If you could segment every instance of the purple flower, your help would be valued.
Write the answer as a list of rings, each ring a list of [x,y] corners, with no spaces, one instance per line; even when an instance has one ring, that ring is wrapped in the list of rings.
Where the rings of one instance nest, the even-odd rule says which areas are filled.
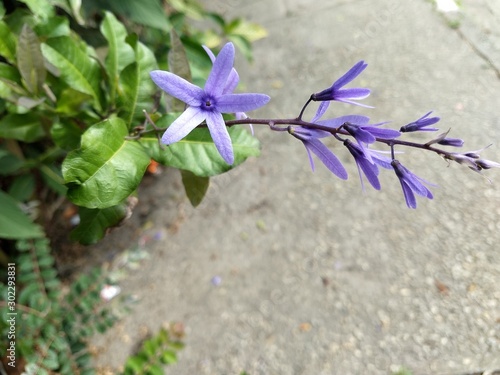
[[[205,120],[217,150],[228,164],[234,164],[234,155],[231,140],[221,113],[231,113],[244,112],[256,109],[266,104],[270,99],[268,95],[251,93],[237,94],[232,94],[235,76],[231,76],[234,60],[234,47],[232,43],[227,43],[216,57],[211,71],[203,89],[170,72],[157,70],[150,72],[151,79],[164,91],[174,97],[186,103],[188,107],[169,127],[162,136],[162,143],[169,145],[182,139]]]
[[[237,72],[233,67],[230,72],[224,89],[222,94],[229,94],[233,92],[236,88],[239,82],[239,76]],[[216,58],[212,51],[206,46],[202,46],[206,52],[213,63],[214,63]],[[248,118],[245,112],[235,112],[235,118],[239,120],[240,119],[244,119]],[[250,128],[252,136],[254,135],[254,130],[252,124],[248,124]]]
[[[415,193],[421,196],[431,199],[433,198],[433,196],[429,189],[423,183],[431,184],[417,176],[411,172],[406,168],[397,160],[393,160],[391,164],[401,184],[402,188],[405,198],[407,206],[411,208],[415,209],[417,205],[416,202]]]
[[[322,120],[315,122],[318,124],[337,128],[341,126],[360,143],[370,144],[375,142],[376,138],[387,139],[393,139],[400,136],[400,132],[392,129],[382,129],[378,127],[386,123],[368,124],[369,118],[365,116],[357,115],[349,115],[333,119],[327,120]]]
[[[436,131],[440,129],[436,128],[427,128],[427,127],[436,123],[441,119],[438,117],[434,117],[428,118],[428,116],[433,112],[431,111],[426,114],[417,120],[406,125],[401,127],[400,130],[402,132],[426,131]]]
[[[369,183],[377,190],[381,189],[380,183],[377,176],[378,176],[379,172],[377,165],[372,161],[367,158],[367,154],[368,150],[363,148],[355,143],[354,143],[348,139],[344,140],[344,144],[350,152],[354,158],[357,166],[360,179],[363,190],[364,190],[364,185],[361,172],[362,171],[365,175]]]
[[[312,94],[311,99],[314,101],[321,101],[321,103],[316,114],[315,118],[320,118],[326,111],[329,105],[330,101],[334,100],[336,101],[372,108],[372,107],[355,102],[354,100],[360,100],[364,99],[370,95],[370,90],[366,88],[353,88],[343,89],[342,87],[349,83],[357,77],[368,65],[362,61],[357,62],[351,69],[336,81],[335,81],[331,87],[320,92]]]
[[[329,132],[315,129],[310,129],[298,126],[296,127],[288,126],[288,132],[296,138],[302,141],[307,151],[312,170],[314,171],[314,162],[312,156],[312,152],[319,158],[328,169],[338,177],[345,180],[348,177],[347,172],[339,160],[319,139],[332,135]]]

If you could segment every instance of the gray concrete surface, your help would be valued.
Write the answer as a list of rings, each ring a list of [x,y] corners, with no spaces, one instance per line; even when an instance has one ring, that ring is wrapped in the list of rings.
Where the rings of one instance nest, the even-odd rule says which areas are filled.
[[[167,368],[169,374],[252,374],[388,374],[404,366],[416,374],[463,374],[500,368],[500,170],[488,172],[492,184],[478,174],[418,151],[409,151],[399,158],[418,175],[439,185],[433,201],[419,200],[418,210],[407,210],[397,179],[389,172],[382,174],[382,191],[361,191],[355,167],[343,150],[338,152],[351,174],[346,183],[332,176],[320,163],[312,174],[303,146],[293,138],[258,128],[255,135],[262,141],[262,156],[212,181],[206,200],[195,210],[183,199],[178,174],[168,170],[155,184],[140,191],[142,210],[151,207],[146,220],[151,223],[150,231],[163,233],[164,239],[147,244],[150,257],[121,284],[123,292],[140,298],[130,314],[104,337],[97,338],[98,364],[118,368],[146,330],[156,331],[163,322],[180,321],[186,326],[186,348],[181,352],[178,365]],[[294,116],[311,93],[327,87],[361,58],[370,64],[356,84],[372,88],[373,94],[365,102],[377,107],[373,110],[333,104],[328,112],[332,116],[353,113],[364,113],[376,121],[390,120],[399,126],[433,110],[442,118],[440,128],[466,140],[465,149],[476,150],[493,143],[483,156],[500,161],[499,80],[497,76],[500,15],[491,10],[486,18],[478,4],[497,10],[494,1],[463,1],[462,28],[456,30],[425,0],[331,0],[211,1],[208,6],[261,23],[269,32],[268,38],[255,44],[255,63],[248,64],[238,55],[237,68],[248,91],[270,93],[272,101],[253,116]],[[477,41],[485,27],[490,30],[481,47]],[[220,277],[220,286],[211,283],[214,276]]]

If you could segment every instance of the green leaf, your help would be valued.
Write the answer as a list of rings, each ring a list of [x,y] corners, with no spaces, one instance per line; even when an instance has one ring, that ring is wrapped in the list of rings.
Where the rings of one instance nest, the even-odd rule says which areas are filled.
[[[11,114],[7,115],[0,120],[0,137],[11,139],[15,139],[26,142],[33,142],[44,136],[44,131],[40,122],[40,119],[38,115],[34,113],[27,113],[25,114]]]
[[[158,0],[143,0],[139,1],[135,0],[105,1],[97,0],[85,0],[84,5],[88,11],[90,6],[99,9],[105,9],[117,14],[121,15],[135,23],[137,23],[162,30],[166,32],[170,32],[171,25],[162,6],[162,2]]]
[[[185,14],[188,17],[195,19],[202,19],[206,13],[203,7],[195,0],[169,0],[169,3],[177,12]]]
[[[186,194],[193,207],[197,207],[202,201],[208,189],[209,183],[209,177],[200,177],[195,175],[189,171],[181,170],[182,180]]]
[[[115,226],[126,216],[127,210],[127,205],[123,203],[121,204],[103,209],[90,209],[82,207],[79,209],[80,223],[70,234],[71,239],[86,245],[94,244],[104,237],[108,228]]]
[[[18,39],[17,52],[17,65],[28,90],[33,94],[37,95],[40,88],[45,81],[46,73],[43,56],[40,47],[40,43],[36,34],[25,24]]]
[[[81,115],[82,107],[88,102],[92,100],[92,96],[89,95],[71,88],[65,88],[61,93],[57,101],[57,106],[56,111],[61,114],[69,116],[74,116],[78,115],[81,121]]]
[[[73,122],[66,121],[56,122],[56,123],[52,125],[51,130],[51,136],[55,144],[59,147],[65,150],[72,150],[78,148],[80,143],[80,139],[82,134],[82,130]]]
[[[150,365],[146,373],[146,375],[163,375],[165,374],[161,365],[155,364],[151,364],[153,365]]]
[[[143,365],[145,365],[147,361],[148,360],[137,355],[136,356],[130,357],[128,358],[126,362],[125,367],[126,374],[137,374],[141,373],[143,369]]]
[[[51,17],[43,23],[39,23],[34,27],[34,31],[39,35],[43,36],[46,38],[52,38],[62,36],[69,36],[70,32],[69,21],[67,17],[61,16],[54,16],[56,17]]]
[[[237,35],[249,41],[249,42],[253,42],[266,37],[268,34],[265,28],[258,24],[244,21],[244,20],[239,18],[229,23],[225,28],[225,33],[229,35]]]
[[[59,70],[61,78],[67,85],[76,90],[89,95],[94,99],[94,106],[98,111],[102,111],[102,92],[100,87],[101,77],[100,67],[97,61],[82,50],[81,46],[74,41],[71,37],[64,36],[48,39],[42,46],[42,52],[46,59]]]
[[[59,169],[55,166],[51,166],[43,164],[39,169],[41,173],[42,178],[47,186],[55,192],[60,195],[66,195],[67,191],[67,187],[64,185],[64,181],[62,177]]]
[[[134,48],[136,62],[127,66],[120,74],[119,83],[118,102],[119,114],[125,121],[129,127],[133,125],[137,122],[142,123],[144,120],[143,110],[151,109],[153,105],[152,99],[157,89],[149,75],[151,71],[157,68],[157,64],[153,52],[144,45],[137,41],[137,36],[129,36],[126,41]]]
[[[108,52],[105,61],[105,65],[110,81],[110,94],[111,102],[114,103],[120,72],[128,65],[134,62],[135,56],[134,51],[130,45],[125,42],[127,32],[123,24],[119,22],[113,14],[109,12],[105,12],[105,16],[100,28],[100,30],[108,42]]]
[[[167,364],[172,364],[177,363],[177,356],[175,352],[173,351],[167,350],[162,353],[161,358],[162,363]]]
[[[220,174],[229,170],[240,164],[250,156],[257,156],[260,154],[259,141],[253,137],[243,128],[239,126],[235,126],[228,129],[232,141],[235,160],[233,166],[226,164],[218,152],[207,128],[196,128],[190,134],[180,141],[162,149],[160,148],[157,138],[152,136],[144,137],[140,138],[140,143],[147,149],[153,159],[161,164],[171,166],[183,170],[187,170],[200,177],[208,177]],[[164,127],[176,118],[171,115],[165,115],[157,122],[157,126]]]
[[[25,94],[26,90],[22,86],[21,80],[21,76],[16,68],[10,65],[4,63],[0,63],[0,85],[3,85],[8,88],[8,92],[6,92],[8,96],[1,96],[6,99],[10,98],[11,94],[11,90],[18,94]]]
[[[92,126],[82,135],[81,148],[73,151],[68,154],[62,165],[62,171],[64,179],[68,187],[68,196],[75,204],[89,208],[106,208],[116,205],[124,200],[137,188],[151,159],[138,142],[125,140],[128,130],[123,120],[118,118],[112,118]]]
[[[8,193],[11,197],[21,202],[27,201],[32,195],[34,191],[35,187],[35,177],[31,174],[23,174],[15,177],[12,183],[9,188]]]
[[[0,20],[0,54],[9,62],[15,64],[16,48],[16,39],[14,35],[10,29],[4,21]]]
[[[0,175],[7,175],[11,174],[15,172],[23,166],[23,161],[9,151],[5,149],[0,147]],[[16,141],[11,141],[14,142]]]
[[[28,216],[19,208],[15,199],[14,199],[4,192],[0,190],[0,207],[3,207],[0,211],[0,238],[17,239],[23,239],[43,237],[44,235],[42,228],[36,224],[34,224]]]
[[[43,20],[47,19],[48,18],[54,14],[54,10],[52,4],[47,0],[18,0],[21,2],[25,3],[35,16]]]
[[[168,54],[168,61],[169,71],[183,78],[189,82],[192,82],[192,78],[190,68],[185,49],[179,37],[173,28],[170,33],[171,47]],[[175,98],[168,96],[169,101],[168,110],[170,112],[182,112],[185,108],[185,103]]]

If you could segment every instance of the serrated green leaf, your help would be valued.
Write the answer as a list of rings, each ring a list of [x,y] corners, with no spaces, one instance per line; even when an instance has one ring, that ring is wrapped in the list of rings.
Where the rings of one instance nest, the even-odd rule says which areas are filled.
[[[0,137],[11,139],[15,139],[26,142],[33,142],[44,136],[44,131],[40,122],[39,116],[34,113],[29,113],[25,114],[10,114],[4,117],[0,121]]]
[[[259,141],[253,137],[242,127],[230,127],[228,130],[232,141],[235,160],[233,166],[226,164],[218,152],[207,128],[196,128],[190,134],[180,141],[162,149],[159,147],[157,138],[152,136],[144,137],[140,138],[140,143],[147,149],[150,154],[151,158],[155,160],[161,164],[171,166],[183,170],[187,170],[200,177],[208,177],[220,174],[233,168],[245,161],[249,156],[257,156],[260,154]],[[157,122],[157,126],[162,127],[173,120],[171,116],[164,116]]]
[[[79,209],[80,223],[71,233],[71,238],[85,245],[94,244],[104,237],[107,229],[116,225],[126,216],[127,211],[126,204],[121,204],[103,209],[88,209],[83,207]]]
[[[50,131],[51,133],[51,137],[56,145],[61,148],[65,150],[71,150],[75,149],[79,146],[82,133],[82,131],[75,123],[67,121],[62,122],[57,122],[53,124]]]
[[[105,65],[110,81],[110,99],[113,104],[114,102],[120,73],[126,66],[134,62],[135,58],[135,54],[133,49],[125,40],[128,33],[122,23],[119,22],[113,14],[109,12],[105,12],[105,16],[100,28],[100,30],[108,42],[108,50],[105,61]]]
[[[28,90],[36,96],[45,81],[46,73],[43,56],[41,52],[40,43],[37,36],[29,26],[25,24],[18,39],[17,52],[17,66]]]
[[[15,64],[16,48],[16,40],[15,36],[12,32],[8,26],[4,21],[0,20],[0,54],[9,62]]]
[[[18,206],[16,201],[8,195],[2,191],[0,191],[0,207],[3,207],[0,211],[0,238],[17,239],[24,239],[41,237],[45,236],[40,226],[34,224],[28,216],[22,212],[22,211]]]
[[[202,201],[208,189],[209,185],[209,177],[200,177],[195,175],[189,171],[181,170],[182,181],[187,196],[193,207],[197,207]]]
[[[141,123],[144,122],[144,117],[143,110],[150,110],[153,105],[152,99],[157,89],[149,75],[151,71],[157,68],[156,60],[152,51],[143,44],[137,41],[137,37],[128,36],[127,41],[134,49],[136,62],[128,65],[120,74],[119,83],[118,99],[117,103],[119,111],[119,116],[124,119],[128,127],[132,126],[137,122]]]
[[[94,99],[93,103],[95,108],[100,112],[102,109],[102,92],[100,87],[101,77],[100,67],[97,61],[82,50],[82,46],[76,42],[70,37],[64,36],[48,39],[42,46],[42,52],[46,59],[59,70],[61,79],[69,86],[76,90],[89,95]]]
[[[183,78],[189,82],[191,82],[192,78],[188,59],[183,44],[173,28],[170,33],[171,47],[168,54],[168,59],[169,71],[174,74]],[[185,108],[185,103],[178,99],[168,96],[168,112],[182,112]]]
[[[75,204],[89,208],[107,208],[118,204],[130,195],[138,186],[150,161],[149,156],[138,142],[125,140],[128,130],[123,120],[119,118],[112,118],[92,126],[83,134],[80,149],[70,152],[62,164],[62,173],[68,188],[68,196]]]
[[[34,191],[35,185],[35,177],[31,174],[25,174],[15,177],[8,190],[8,194],[15,199],[21,202],[27,201],[32,195]]]

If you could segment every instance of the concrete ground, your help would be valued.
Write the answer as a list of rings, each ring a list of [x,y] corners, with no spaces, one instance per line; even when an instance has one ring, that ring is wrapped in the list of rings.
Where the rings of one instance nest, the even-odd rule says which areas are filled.
[[[348,167],[349,181],[340,181],[318,162],[316,172],[311,172],[303,145],[285,134],[258,127],[255,134],[262,142],[262,157],[250,160],[231,172],[213,179],[205,201],[194,210],[184,198],[176,171],[168,171],[141,192],[138,214],[143,210],[148,232],[161,235],[144,244],[150,257],[121,284],[124,293],[138,296],[139,302],[123,320],[95,343],[101,352],[96,361],[102,366],[119,367],[146,330],[156,331],[163,322],[180,321],[186,326],[186,348],[180,352],[178,365],[166,368],[168,374],[252,374],[388,374],[404,367],[417,374],[456,375],[500,369],[500,170],[486,173],[493,183],[459,165],[449,165],[438,157],[409,149],[399,160],[418,175],[440,186],[433,189],[434,201],[419,199],[417,211],[406,208],[399,183],[392,172],[382,173],[382,191],[361,191],[354,162],[333,142],[329,143]],[[499,75],[500,9],[495,1],[463,0],[462,15],[448,18],[438,12],[430,1],[419,0],[332,0],[317,2],[307,0],[213,1],[206,5],[233,16],[244,16],[263,25],[270,33],[266,39],[255,44],[255,62],[248,65],[240,54],[236,65],[247,91],[271,94],[271,102],[253,117],[294,117],[311,93],[324,89],[362,58],[369,66],[354,85],[372,88],[372,96],[363,102],[376,107],[371,109],[333,104],[328,111],[331,116],[364,113],[377,122],[391,120],[396,128],[432,110],[443,119],[438,125],[444,131],[451,127],[451,136],[463,138],[469,151],[494,143],[482,156],[500,161]]]

